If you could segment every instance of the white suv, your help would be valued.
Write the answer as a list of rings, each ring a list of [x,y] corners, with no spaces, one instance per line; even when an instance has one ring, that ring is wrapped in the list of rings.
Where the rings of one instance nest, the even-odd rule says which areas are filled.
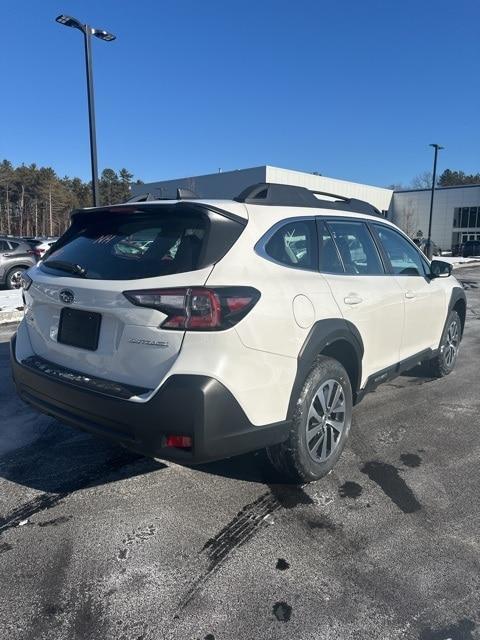
[[[286,477],[304,483],[324,476],[338,460],[350,431],[353,405],[369,390],[420,362],[429,361],[433,375],[443,376],[453,369],[465,321],[466,305],[463,289],[451,274],[451,265],[438,261],[429,262],[411,241],[368,203],[285,185],[261,184],[249,188],[233,201],[187,199],[147,201],[73,212],[71,227],[24,280],[25,317],[12,341],[12,367],[18,391],[28,403],[62,421],[100,435],[111,437],[126,447],[152,456],[189,464],[217,459],[266,447],[271,461]]]

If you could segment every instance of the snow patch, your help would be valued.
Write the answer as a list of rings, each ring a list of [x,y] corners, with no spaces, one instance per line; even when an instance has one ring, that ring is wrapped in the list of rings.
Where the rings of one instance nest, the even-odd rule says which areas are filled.
[[[13,290],[6,290],[0,291],[0,313],[7,311],[13,311],[23,309],[22,293],[21,289],[15,289]]]
[[[449,257],[439,256],[432,259],[434,259],[449,263],[455,267],[456,266],[465,264],[472,263],[480,262],[480,257],[473,256],[475,257]]]

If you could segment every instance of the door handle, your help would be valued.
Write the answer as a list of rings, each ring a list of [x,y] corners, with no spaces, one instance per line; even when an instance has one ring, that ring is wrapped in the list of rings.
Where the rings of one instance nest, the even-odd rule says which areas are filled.
[[[350,295],[345,297],[344,299],[344,303],[348,305],[355,305],[359,304],[364,301],[363,300],[362,298],[354,294],[350,294]]]
[[[417,297],[416,296],[415,292],[411,291],[412,290],[407,290],[405,293],[405,298],[409,299],[413,299]]]

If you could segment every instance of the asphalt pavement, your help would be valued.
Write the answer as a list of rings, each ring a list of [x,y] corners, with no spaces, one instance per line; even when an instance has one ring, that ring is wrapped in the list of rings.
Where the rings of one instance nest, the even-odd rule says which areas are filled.
[[[300,488],[277,484],[262,452],[192,469],[142,458],[34,413],[15,397],[8,364],[8,327],[0,330],[0,432],[5,434],[0,467],[0,639],[229,640],[297,639],[302,640],[457,640],[480,639],[480,403],[479,380],[480,344],[480,267],[459,270],[468,298],[467,326],[456,369],[448,378],[433,380],[417,369],[381,387],[355,408],[351,439],[337,467],[326,479]],[[15,433],[21,447],[14,448]]]

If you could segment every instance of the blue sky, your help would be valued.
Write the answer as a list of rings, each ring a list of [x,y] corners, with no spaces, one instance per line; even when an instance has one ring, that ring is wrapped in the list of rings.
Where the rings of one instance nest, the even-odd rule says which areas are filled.
[[[82,34],[54,23],[57,14],[65,13],[116,33],[118,40],[110,44],[93,39],[99,164],[117,169],[124,166],[146,181],[268,164],[380,185],[409,182],[413,176],[431,167],[430,141],[445,145],[439,166],[480,172],[480,80],[480,3],[476,0],[295,0],[59,0],[2,0],[0,11],[3,25],[1,46],[0,155],[18,163],[50,165],[59,173],[89,178],[88,135]]]

